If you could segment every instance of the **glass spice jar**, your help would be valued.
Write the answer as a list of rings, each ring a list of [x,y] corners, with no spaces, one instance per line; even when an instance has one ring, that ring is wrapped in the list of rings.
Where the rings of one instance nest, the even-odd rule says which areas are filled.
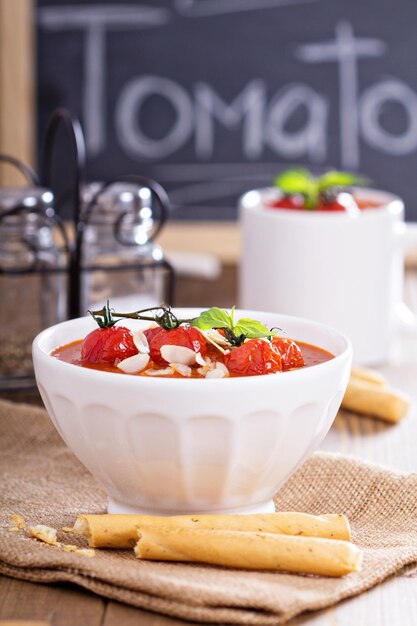
[[[161,228],[163,221],[155,209],[153,195],[149,187],[127,182],[116,182],[104,187],[99,183],[91,183],[83,188],[81,219],[84,223],[83,240],[81,255],[81,308],[82,312],[103,307],[109,299],[112,307],[123,312],[156,306],[168,300],[172,284],[172,271],[169,263],[165,260],[162,248],[154,242],[154,238]]]
[[[52,192],[41,187],[25,188],[0,188],[0,389],[21,389],[31,387],[34,383],[31,354],[32,340],[40,330],[65,319],[67,306],[66,287],[66,254],[62,246],[55,241],[55,227]]]

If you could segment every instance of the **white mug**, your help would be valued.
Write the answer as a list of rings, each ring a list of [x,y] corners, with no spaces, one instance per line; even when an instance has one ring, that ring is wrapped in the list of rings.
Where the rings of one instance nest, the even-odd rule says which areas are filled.
[[[277,199],[277,189],[251,190],[241,198],[239,207],[242,232],[242,250],[239,280],[239,305],[244,308],[264,310],[305,317],[331,325],[345,333],[353,343],[355,362],[365,365],[377,365],[389,360],[390,348],[401,319],[417,330],[417,324],[411,313],[402,302],[405,248],[417,244],[417,226],[404,223],[404,205],[400,198],[385,192],[367,189],[356,189],[355,196],[361,201],[379,204],[378,206],[361,210],[357,216],[336,212],[276,209],[269,206],[270,201]]]

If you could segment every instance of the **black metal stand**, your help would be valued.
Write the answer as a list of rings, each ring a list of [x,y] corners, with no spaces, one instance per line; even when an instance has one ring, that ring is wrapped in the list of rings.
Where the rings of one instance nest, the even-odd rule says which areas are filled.
[[[168,276],[165,298],[165,304],[174,305],[175,274],[171,264],[165,259],[143,263],[129,263],[105,267],[86,266],[83,262],[83,249],[84,235],[94,209],[103,194],[110,186],[120,182],[133,184],[149,189],[152,197],[154,229],[149,235],[148,244],[156,237],[164,225],[169,213],[169,199],[164,189],[154,180],[138,175],[122,177],[102,184],[85,207],[82,207],[81,189],[85,182],[86,158],[84,137],[80,123],[65,109],[57,109],[50,118],[46,134],[40,178],[33,169],[11,156],[0,154],[0,161],[8,163],[19,170],[33,187],[53,188],[54,155],[57,149],[57,134],[61,128],[65,130],[74,154],[74,160],[68,189],[54,202],[55,210],[21,204],[0,213],[0,222],[10,216],[25,212],[36,213],[52,227],[58,229],[63,242],[63,251],[67,258],[66,268],[51,268],[43,266],[38,253],[29,240],[22,238],[22,242],[31,251],[32,263],[24,268],[0,268],[0,274],[41,274],[66,272],[68,276],[67,314],[68,318],[78,317],[86,312],[81,310],[81,289],[82,273],[99,269],[108,271],[162,268],[167,272]],[[71,201],[71,208],[74,237],[70,240],[60,214],[60,208],[64,202]],[[121,244],[129,246],[138,244],[124,240],[122,236],[122,224],[130,212],[126,211],[115,218],[113,225],[114,238]]]

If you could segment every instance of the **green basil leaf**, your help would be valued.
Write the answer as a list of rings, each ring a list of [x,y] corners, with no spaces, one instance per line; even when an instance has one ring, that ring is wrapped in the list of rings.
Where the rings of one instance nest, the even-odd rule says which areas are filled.
[[[285,195],[294,195],[301,194],[304,198],[304,207],[307,209],[315,209],[319,200],[319,189],[317,180],[312,176],[308,170],[300,168],[287,170],[278,175],[275,180],[275,184]]]
[[[364,178],[352,173],[339,171],[331,171],[327,172],[319,178],[318,183],[319,189],[321,193],[333,187],[349,187],[353,185],[364,185],[368,184],[368,180]]]
[[[309,190],[312,182],[312,178],[308,170],[300,168],[298,169],[292,169],[286,170],[278,175],[275,179],[274,184],[285,194],[290,195],[301,194],[305,195]]]
[[[233,321],[231,324],[231,317],[228,312],[217,307],[213,307],[210,309],[202,312],[197,318],[193,319],[192,326],[196,326],[202,330],[208,330],[214,328],[232,328]]]
[[[319,190],[316,180],[310,184],[310,186],[303,195],[304,195],[304,208],[310,210],[316,209],[319,203]]]
[[[236,305],[233,305],[229,316],[230,323],[230,327],[233,331],[234,327],[234,315],[236,307]]]
[[[204,311],[196,318],[192,320],[191,325],[199,328],[202,330],[208,330],[214,328],[220,328],[229,329],[232,337],[238,338],[242,336],[251,339],[274,336],[280,333],[279,329],[270,330],[260,322],[249,318],[243,318],[239,319],[235,326],[233,320],[235,307],[232,308],[230,314],[226,311],[217,307],[213,307],[208,310]]]
[[[241,318],[237,323],[234,329],[234,333],[238,336],[244,334],[248,338],[258,338],[270,336],[272,333],[268,328],[258,321],[248,318]]]

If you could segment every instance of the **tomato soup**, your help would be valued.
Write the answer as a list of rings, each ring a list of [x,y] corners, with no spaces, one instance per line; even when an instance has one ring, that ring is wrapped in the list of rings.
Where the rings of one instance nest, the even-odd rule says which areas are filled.
[[[125,374],[115,364],[107,363],[95,363],[81,360],[81,348],[84,340],[78,340],[55,349],[51,354],[54,358],[85,368],[122,374]],[[303,357],[304,363],[303,367],[310,367],[330,360],[334,358],[333,354],[318,347],[305,343],[297,341],[297,345],[300,349]],[[213,346],[208,346],[207,351],[207,357],[213,362],[223,362],[223,355]],[[150,369],[155,370],[164,370],[165,366],[150,361],[146,369],[138,373],[128,375],[144,376],[149,377],[145,372]],[[191,378],[204,378],[198,371],[199,368],[192,368]],[[171,378],[184,378],[181,374],[176,372],[163,376]],[[229,372],[230,377],[240,377],[239,375]]]
[[[303,204],[301,199],[297,197],[289,198],[285,197],[281,197],[276,200],[272,200],[267,203],[270,208],[275,208],[289,210],[305,211],[307,210]],[[357,208],[361,210],[375,209],[381,206],[381,203],[357,197],[358,196],[353,195],[354,202]],[[318,211],[319,212],[346,212],[342,205],[335,203],[321,204],[315,208],[312,212]]]

